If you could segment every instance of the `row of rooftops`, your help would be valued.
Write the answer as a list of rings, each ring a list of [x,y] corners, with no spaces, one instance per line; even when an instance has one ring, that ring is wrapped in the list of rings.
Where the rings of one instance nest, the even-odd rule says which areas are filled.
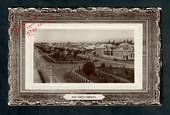
[[[123,50],[134,49],[134,45],[132,44],[130,44],[126,42],[124,43],[122,43],[117,46],[118,45],[108,44],[102,44],[90,45],[86,47],[83,48],[88,49],[92,49],[90,50],[97,49],[101,49],[114,50],[112,49]]]
[[[84,49],[85,50],[89,50],[102,49],[106,49],[107,51],[112,50],[134,50],[134,44],[131,44],[127,42],[123,42],[118,45],[106,43],[66,43],[62,42],[64,43],[43,43],[49,46],[58,47],[68,48],[80,50]]]

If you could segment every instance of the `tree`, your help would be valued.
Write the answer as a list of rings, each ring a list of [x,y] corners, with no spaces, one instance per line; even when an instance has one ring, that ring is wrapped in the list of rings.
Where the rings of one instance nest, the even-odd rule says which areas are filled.
[[[116,45],[114,44],[116,43],[114,39],[112,42],[112,45]]]
[[[76,59],[78,52],[76,50],[73,55]]]
[[[133,46],[133,41],[131,40],[130,39],[129,44],[132,44]]]
[[[113,68],[111,64],[109,67],[111,70]]]
[[[105,63],[102,63],[101,66],[101,68],[105,68]]]
[[[88,62],[84,64],[82,69],[84,73],[88,76],[94,72],[95,71],[95,67],[94,63],[90,62]]]
[[[108,43],[109,44],[112,42],[109,40]]]

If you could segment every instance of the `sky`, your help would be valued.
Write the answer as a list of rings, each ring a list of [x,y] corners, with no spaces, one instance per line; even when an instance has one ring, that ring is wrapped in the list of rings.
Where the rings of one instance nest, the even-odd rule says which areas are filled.
[[[111,40],[120,41],[127,40],[125,39],[132,40],[133,40],[134,36],[134,31],[132,30],[90,30],[84,29],[79,30],[69,29],[55,29],[47,30],[43,29],[39,29],[34,33],[33,37],[35,42],[103,42]]]

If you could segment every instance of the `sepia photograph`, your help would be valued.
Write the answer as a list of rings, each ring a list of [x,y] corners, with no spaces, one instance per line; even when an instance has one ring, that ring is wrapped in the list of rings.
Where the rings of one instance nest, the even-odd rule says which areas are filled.
[[[90,30],[81,28],[82,29],[69,29],[37,30],[34,36],[34,82],[37,83],[133,83],[134,81],[134,30],[128,30],[96,30],[95,28]]]

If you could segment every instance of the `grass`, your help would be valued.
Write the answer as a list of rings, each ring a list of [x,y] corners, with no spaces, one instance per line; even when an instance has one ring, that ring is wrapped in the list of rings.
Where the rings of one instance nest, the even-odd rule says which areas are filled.
[[[81,79],[77,77],[70,72],[67,73],[63,76],[65,81],[68,83],[83,83],[85,82]]]
[[[130,68],[120,67],[107,67],[103,68],[99,67],[98,69],[100,70],[111,74],[120,76],[132,82],[134,82],[134,69]]]
[[[119,79],[116,79],[110,76],[103,73],[100,73],[96,71],[92,74],[88,76],[84,74],[85,73],[81,70],[77,70],[76,72],[82,75],[88,79],[89,80],[95,83],[125,83]]]

